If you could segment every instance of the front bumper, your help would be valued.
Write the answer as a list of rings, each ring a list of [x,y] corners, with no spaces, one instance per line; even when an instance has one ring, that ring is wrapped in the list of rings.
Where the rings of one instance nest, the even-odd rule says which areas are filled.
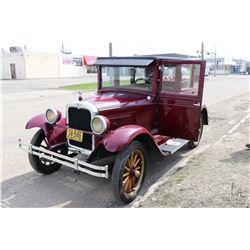
[[[88,163],[78,159],[74,157],[74,158],[59,154],[55,152],[39,147],[35,146],[31,144],[27,144],[23,143],[21,139],[18,140],[19,148],[26,151],[31,154],[37,155],[39,158],[43,158],[63,165],[72,168],[78,172],[79,171],[93,176],[100,177],[108,179],[108,165],[103,166],[99,166]]]

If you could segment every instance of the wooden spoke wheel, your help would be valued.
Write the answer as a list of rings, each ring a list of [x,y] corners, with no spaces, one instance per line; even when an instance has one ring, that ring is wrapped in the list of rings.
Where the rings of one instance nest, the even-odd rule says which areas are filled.
[[[147,154],[143,144],[137,141],[133,141],[129,146],[119,153],[117,157],[115,162],[112,176],[113,188],[114,195],[121,200],[126,203],[128,203],[135,199],[144,181],[147,159]]]
[[[125,192],[129,194],[130,193],[134,191],[135,191],[138,186],[138,184],[142,178],[144,170],[145,170],[145,161],[144,156],[141,150],[134,150],[130,155],[127,161],[126,165],[123,170],[123,180],[122,185]]]

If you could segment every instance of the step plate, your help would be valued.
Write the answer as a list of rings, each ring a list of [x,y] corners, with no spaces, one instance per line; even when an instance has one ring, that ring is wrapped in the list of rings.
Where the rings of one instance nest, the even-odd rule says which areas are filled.
[[[170,139],[165,143],[159,146],[159,147],[163,152],[167,152],[171,154],[171,155],[173,154],[189,142],[189,140],[188,140],[177,138],[173,139]]]

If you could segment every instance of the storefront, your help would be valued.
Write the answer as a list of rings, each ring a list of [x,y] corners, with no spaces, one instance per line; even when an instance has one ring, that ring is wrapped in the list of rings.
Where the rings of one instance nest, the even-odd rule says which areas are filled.
[[[3,67],[1,78],[4,79],[27,79],[52,78],[75,77],[84,77],[90,75],[96,74],[97,70],[94,64],[97,58],[96,56],[88,56],[76,54],[49,53],[31,52],[17,52],[7,53],[5,52],[1,54]]]
[[[87,74],[92,73],[97,73],[97,69],[95,65],[94,64],[97,58],[96,56],[84,56],[83,59],[84,65],[86,66],[87,70]]]
[[[94,64],[97,58],[96,56],[87,56],[68,54],[61,54],[60,56],[59,54],[59,59],[60,77],[82,77],[87,76],[87,75],[92,73],[96,73],[96,67],[92,64]]]

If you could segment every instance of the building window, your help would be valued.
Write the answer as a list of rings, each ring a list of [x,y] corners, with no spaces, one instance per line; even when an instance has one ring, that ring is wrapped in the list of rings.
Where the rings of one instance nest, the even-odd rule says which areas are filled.
[[[83,66],[83,59],[81,58],[73,58],[73,65],[76,66]]]
[[[87,73],[97,73],[97,67],[94,65],[87,65]]]

